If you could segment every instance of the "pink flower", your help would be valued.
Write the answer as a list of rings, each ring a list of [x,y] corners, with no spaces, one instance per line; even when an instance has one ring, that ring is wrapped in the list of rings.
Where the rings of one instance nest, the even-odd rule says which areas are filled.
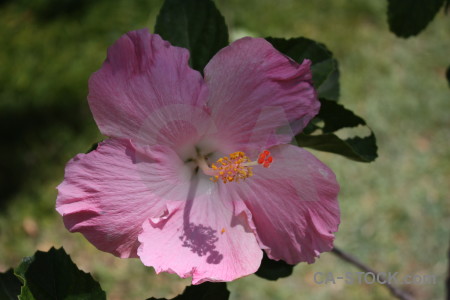
[[[123,258],[139,257],[145,265],[154,267],[157,273],[165,271],[184,277],[192,276],[194,285],[206,281],[229,281],[255,272],[260,265],[263,250],[272,258],[293,264],[303,261],[312,263],[321,252],[330,250],[339,224],[338,185],[332,171],[307,151],[287,143],[318,113],[320,105],[311,83],[310,61],[306,60],[300,65],[277,51],[263,38],[243,38],[218,52],[204,69],[205,77],[188,66],[189,54],[186,49],[175,47],[144,29],[123,35],[108,51],[108,56],[101,69],[92,75],[89,82],[89,104],[100,131],[109,138],[88,154],[79,154],[66,165],[64,181],[58,187],[57,210],[63,217],[65,225],[71,232],[80,232],[99,249]]]

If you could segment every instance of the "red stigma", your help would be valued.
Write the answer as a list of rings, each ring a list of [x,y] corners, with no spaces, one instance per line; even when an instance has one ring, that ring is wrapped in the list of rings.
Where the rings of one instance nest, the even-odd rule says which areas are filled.
[[[270,151],[266,150],[264,150],[259,156],[258,160],[258,164],[262,164],[264,166],[262,167],[268,168],[271,164],[273,162],[273,158],[274,157],[270,156]]]

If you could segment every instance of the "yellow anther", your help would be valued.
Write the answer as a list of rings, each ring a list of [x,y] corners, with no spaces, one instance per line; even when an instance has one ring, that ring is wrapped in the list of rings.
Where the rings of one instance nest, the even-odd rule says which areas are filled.
[[[249,158],[241,151],[231,153],[231,154],[218,159],[215,163],[211,165],[211,169],[217,173],[212,177],[212,181],[217,182],[220,178],[224,183],[231,182],[238,182],[247,178],[253,175],[252,168],[251,166],[256,165],[256,163],[251,162]]]
[[[266,150],[261,153],[256,161],[252,161],[246,156],[244,152],[240,151],[232,153],[228,156],[221,157],[214,163],[210,167],[203,156],[199,156],[196,160],[200,169],[207,175],[211,176],[210,180],[216,183],[220,180],[225,183],[230,182],[237,182],[253,176],[253,166],[263,165],[261,167],[268,168],[274,160],[269,151]]]

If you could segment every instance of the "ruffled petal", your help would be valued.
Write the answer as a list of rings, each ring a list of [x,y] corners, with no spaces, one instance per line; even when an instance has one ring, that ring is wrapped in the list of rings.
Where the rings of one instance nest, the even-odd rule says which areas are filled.
[[[89,93],[88,98],[90,107],[98,126],[103,134],[110,137],[131,139],[146,144],[154,145],[142,136],[143,131],[147,134],[151,134],[151,131],[160,129],[145,124],[146,120],[157,118],[162,119],[171,115],[160,110],[166,106],[181,104],[186,106],[203,107],[205,103],[206,91],[203,79],[200,73],[190,68],[188,64],[189,56],[188,50],[182,48],[171,46],[169,42],[162,40],[159,35],[149,33],[146,29],[126,33],[114,44],[109,48],[107,58],[101,69],[93,74],[89,81]],[[154,136],[160,135],[159,132],[153,132]]]
[[[58,187],[58,194],[56,208],[61,215],[68,230],[72,232],[80,232],[94,245],[99,249],[121,257],[136,257],[139,244],[137,236],[141,233],[143,222],[149,218],[159,217],[165,213],[165,203],[169,200],[178,200],[181,195],[185,195],[191,175],[175,153],[166,147],[161,146],[144,149],[139,149],[126,140],[110,139],[100,144],[96,150],[86,154],[80,154],[71,160],[66,167],[64,180]]]
[[[274,160],[270,168],[254,167],[254,176],[241,183],[227,184],[227,188],[238,198],[242,199],[252,214],[258,237],[270,258],[277,260],[283,260],[291,264],[302,262],[312,263],[320,253],[331,250],[333,246],[334,237],[333,233],[337,231],[340,220],[340,214],[337,198],[339,187],[334,174],[329,168],[307,151],[292,145],[282,145],[270,149]]]
[[[205,68],[205,79],[209,90],[208,105],[222,137],[239,150],[256,149],[266,148],[272,145],[289,142],[319,111],[320,105],[313,87],[309,60],[305,60],[301,65],[277,51],[269,42],[260,38],[243,38],[224,48],[215,55]],[[275,135],[276,128],[281,129],[281,134]]]
[[[205,281],[230,281],[243,276],[254,273],[259,267],[262,257],[262,253],[255,236],[247,221],[247,217],[244,213],[235,215],[232,202],[223,200],[227,197],[222,197],[216,185],[209,182],[197,187],[193,184],[185,202],[171,203],[168,207],[168,217],[157,220],[149,220],[143,224],[143,231],[139,238],[141,245],[137,253],[145,265],[154,267],[157,273],[164,272],[176,273],[181,277],[192,277],[192,284],[199,284]]]

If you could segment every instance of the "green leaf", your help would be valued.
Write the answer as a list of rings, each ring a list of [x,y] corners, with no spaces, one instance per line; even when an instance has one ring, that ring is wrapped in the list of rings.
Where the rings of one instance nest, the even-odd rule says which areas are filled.
[[[368,127],[363,119],[357,116],[351,111],[346,109],[341,105],[330,100],[320,99],[321,103],[321,108],[319,113],[302,133],[296,136],[296,141],[299,147],[307,147],[322,151],[334,153],[342,155],[350,159],[361,162],[370,162],[376,159],[377,155],[377,148],[375,136],[371,129]]]
[[[14,272],[24,284],[19,299],[24,300],[33,300],[60,299],[75,300],[79,299],[88,300],[97,300],[106,299],[105,292],[101,289],[99,284],[89,274],[79,270],[62,248],[58,249],[52,248],[47,252],[37,251],[33,257],[29,257],[24,259],[19,267]]]
[[[35,257],[24,257],[22,260],[21,264],[14,270],[15,275],[18,277],[22,284],[26,283],[25,282],[25,273],[27,270],[30,264],[33,262],[34,258]]]
[[[339,80],[340,75],[337,60],[336,63],[336,68],[329,76],[319,87],[317,91],[319,97],[335,101],[338,101],[340,95],[340,91]]]
[[[270,42],[277,50],[293,59],[298,63],[302,63],[304,59],[309,59],[312,61],[312,65],[311,69],[313,77],[313,83],[318,92],[319,96],[332,100],[338,100],[339,96],[339,73],[337,60],[333,58],[332,52],[324,45],[313,40],[301,37],[289,39],[277,38],[270,37],[265,39]]]
[[[90,149],[86,152],[84,153],[87,154],[97,149],[100,142],[101,143],[102,141],[99,142],[95,143],[91,145]]]
[[[391,32],[395,33],[397,36],[405,38],[416,35],[425,28],[433,19],[443,4],[445,0],[388,0],[388,21]]]
[[[206,282],[199,285],[193,285],[186,287],[182,294],[177,296],[170,300],[208,300],[212,299],[217,300],[228,300],[230,295],[225,282],[217,282],[219,283],[211,282]],[[165,300],[167,299],[155,298],[151,297],[146,300]]]
[[[260,267],[255,274],[256,275],[265,279],[272,280],[278,280],[276,279],[287,277],[291,275],[293,271],[294,265],[290,265],[285,262],[280,260],[279,261],[271,260],[265,252]]]
[[[13,269],[9,269],[8,271],[4,273],[0,273],[0,299],[7,300],[17,300],[18,297],[20,293],[21,287],[21,282],[15,275]]]
[[[21,264],[14,270],[14,273],[20,281],[22,285],[19,298],[21,300],[35,300],[35,299],[32,295],[26,282],[25,274],[28,269],[30,265],[34,260],[34,257],[24,257],[22,260]]]
[[[201,72],[212,57],[222,48],[228,45],[228,32],[224,18],[211,0],[166,0],[161,9],[156,22],[154,31],[170,42],[174,45],[189,49],[191,55],[190,60],[191,67]]]

